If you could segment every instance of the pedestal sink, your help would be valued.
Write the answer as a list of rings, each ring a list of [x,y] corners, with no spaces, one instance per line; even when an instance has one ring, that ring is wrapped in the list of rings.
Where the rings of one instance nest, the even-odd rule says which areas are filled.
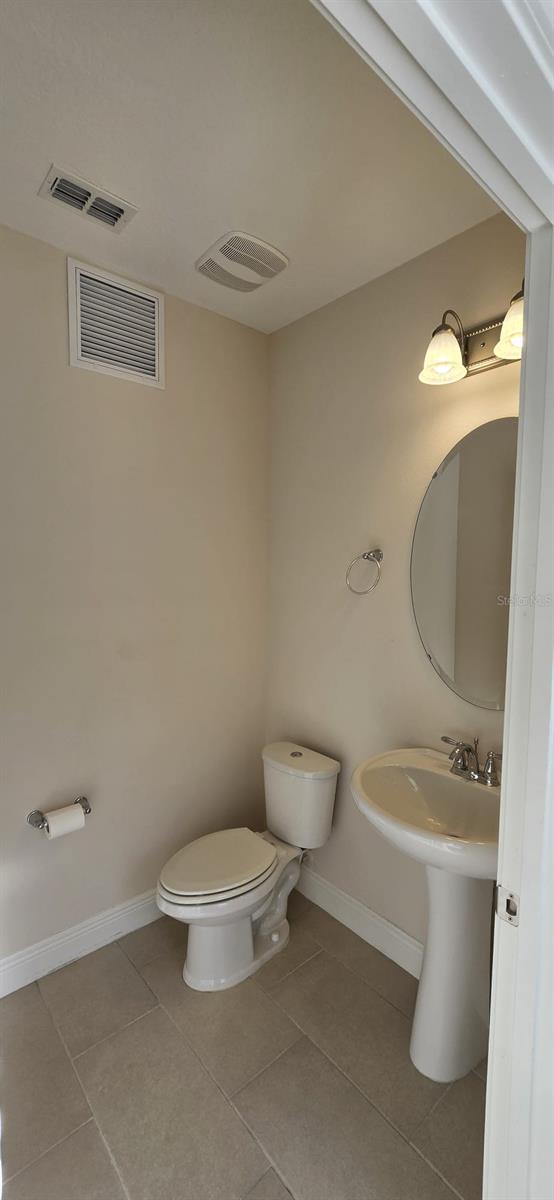
[[[410,1055],[415,1066],[431,1079],[445,1083],[461,1078],[487,1054],[492,903],[498,849],[499,789],[452,774],[448,756],[429,749],[401,749],[368,759],[355,770],[350,785],[357,807],[374,827],[397,848],[426,865],[429,906],[428,928],[411,1036]]]

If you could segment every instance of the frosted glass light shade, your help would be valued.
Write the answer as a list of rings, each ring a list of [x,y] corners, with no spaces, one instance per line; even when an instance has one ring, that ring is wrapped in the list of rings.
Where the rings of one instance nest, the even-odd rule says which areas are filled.
[[[434,333],[428,346],[424,361],[424,366],[418,377],[422,383],[439,386],[459,381],[467,375],[467,369],[463,362],[460,344],[452,330],[447,327],[441,327]]]
[[[517,295],[512,301],[503,321],[499,340],[494,349],[495,356],[501,359],[516,360],[521,358],[523,343],[523,327],[524,299],[522,295]]]

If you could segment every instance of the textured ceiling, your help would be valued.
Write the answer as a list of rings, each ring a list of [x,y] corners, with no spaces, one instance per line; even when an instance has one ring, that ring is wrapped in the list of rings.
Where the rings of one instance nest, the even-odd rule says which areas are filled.
[[[0,222],[56,245],[81,258],[155,286],[263,330],[272,331],[397,266],[493,214],[496,206],[306,0],[55,0],[2,0],[0,7]],[[233,229],[251,232],[280,247],[292,260],[286,272],[253,294],[237,295],[197,275],[193,262],[216,238]],[[51,162],[82,175],[138,206],[138,215],[118,235],[36,194]]]

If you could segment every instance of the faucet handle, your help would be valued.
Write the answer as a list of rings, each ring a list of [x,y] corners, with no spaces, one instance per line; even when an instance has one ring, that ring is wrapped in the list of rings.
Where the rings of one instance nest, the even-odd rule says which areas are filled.
[[[450,760],[454,760],[459,752],[467,752],[473,750],[471,744],[462,739],[452,738],[443,734],[441,737],[441,741],[453,747],[453,750],[449,756]]]
[[[502,754],[498,752],[489,751],[481,775],[482,782],[489,786],[498,787],[500,782],[497,769],[497,763],[502,762]]]
[[[473,746],[463,739],[452,738],[442,734],[441,741],[454,747],[465,747],[469,749],[476,749],[479,742],[479,738],[474,738],[474,742]]]
[[[441,741],[453,747],[453,749],[449,755],[449,760],[454,761],[465,752],[464,750],[465,744],[464,742],[445,735],[441,736]]]
[[[480,777],[480,771],[478,753],[479,739],[474,737],[473,746],[467,741],[450,738],[449,736],[444,735],[440,738],[445,743],[454,747],[448,758],[454,764],[452,770],[458,773],[467,772],[469,778],[476,779]]]

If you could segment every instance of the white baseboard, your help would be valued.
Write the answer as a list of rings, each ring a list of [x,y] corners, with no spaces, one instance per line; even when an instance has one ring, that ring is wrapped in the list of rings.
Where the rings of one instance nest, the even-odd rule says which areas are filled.
[[[97,949],[157,919],[161,914],[156,904],[154,891],[149,891],[23,950],[0,960],[0,996],[4,996]]]
[[[149,891],[8,957],[0,960],[0,996],[4,996],[99,948],[157,919],[161,915],[156,904],[154,891]],[[418,941],[307,867],[303,867],[298,887],[299,891],[404,969],[418,979],[421,969],[423,947]]]
[[[423,947],[420,942],[337,887],[316,873],[310,867],[303,866],[297,887],[300,892],[416,978],[420,977],[423,951]]]

